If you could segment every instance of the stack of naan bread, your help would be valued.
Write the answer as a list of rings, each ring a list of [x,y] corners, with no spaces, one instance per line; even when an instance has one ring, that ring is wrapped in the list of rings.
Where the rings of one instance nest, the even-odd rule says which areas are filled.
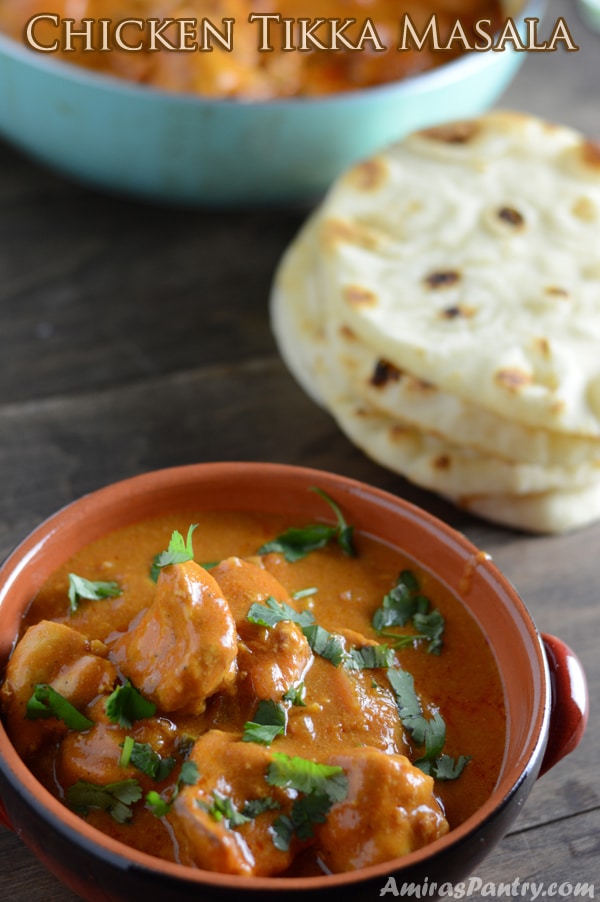
[[[539,532],[562,532],[600,519],[600,148],[575,131],[522,114],[499,111],[468,121],[419,132],[350,170],[334,186],[285,254],[276,274],[272,297],[272,323],[281,353],[295,377],[315,400],[329,410],[345,434],[376,461],[477,514],[514,527]]]

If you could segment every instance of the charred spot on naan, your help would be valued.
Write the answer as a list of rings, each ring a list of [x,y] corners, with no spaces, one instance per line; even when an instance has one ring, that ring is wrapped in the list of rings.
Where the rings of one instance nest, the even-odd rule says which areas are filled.
[[[461,273],[455,270],[440,270],[432,272],[425,276],[423,281],[428,289],[438,290],[455,287],[461,281]]]
[[[446,320],[465,319],[470,319],[476,316],[477,312],[476,308],[462,304],[447,307],[440,311],[441,318]]]
[[[376,362],[373,372],[370,379],[370,384],[376,388],[380,388],[391,382],[396,382],[400,380],[403,375],[402,371],[393,364],[386,360],[379,358]]]

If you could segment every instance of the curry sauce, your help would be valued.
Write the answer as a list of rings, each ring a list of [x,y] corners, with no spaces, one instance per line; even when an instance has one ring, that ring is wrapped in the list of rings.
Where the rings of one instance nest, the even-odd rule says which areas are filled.
[[[0,692],[5,723],[16,748],[43,785],[100,830],[145,852],[192,866],[239,874],[286,875],[349,870],[400,856],[436,840],[471,815],[491,793],[499,774],[505,745],[505,715],[501,680],[486,638],[458,598],[394,548],[364,534],[353,535],[352,555],[335,538],[292,562],[268,543],[298,523],[273,515],[191,512],[135,524],[106,536],[80,551],[49,579],[32,602]],[[436,649],[413,625],[374,629],[374,617],[402,573],[418,588],[419,604],[429,603],[444,627]],[[429,761],[397,687],[400,678],[412,680],[423,721],[445,723],[443,745]],[[55,709],[32,716],[30,701],[39,686],[50,686],[88,721],[80,728],[69,727]],[[190,524],[198,525],[188,536],[194,558],[157,564],[157,554],[169,546],[175,531],[184,537]],[[125,686],[150,708],[114,718],[110,701]],[[69,573],[114,589],[96,600],[73,595]],[[463,761],[455,776],[435,769],[441,753],[445,763]],[[103,803],[111,792],[116,793],[114,805]]]

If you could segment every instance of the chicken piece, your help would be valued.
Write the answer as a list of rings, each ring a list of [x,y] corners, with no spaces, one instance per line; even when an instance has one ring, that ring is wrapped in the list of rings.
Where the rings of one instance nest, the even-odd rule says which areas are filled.
[[[138,721],[133,727],[128,729],[103,721],[98,722],[88,731],[81,733],[69,733],[62,741],[56,768],[56,778],[65,790],[80,780],[96,784],[101,786],[133,778],[141,783],[145,791],[156,787],[156,783],[133,765],[123,767],[120,762],[125,738],[130,735],[137,743],[149,744],[153,750],[163,758],[167,758],[176,752],[177,728],[169,721],[162,719]]]
[[[409,753],[411,745],[400,721],[396,700],[382,671],[377,669],[354,670],[342,665],[336,666],[329,660],[316,655],[305,680],[305,707],[292,707],[287,732],[305,755],[326,754],[332,728],[346,746],[369,745],[390,753]],[[353,630],[343,629],[334,634],[347,653],[352,649],[378,644]],[[321,742],[325,744],[323,750],[317,745]]]
[[[184,787],[175,800],[169,819],[178,842],[182,863],[229,874],[267,876],[280,873],[290,866],[296,847],[285,851],[275,848],[271,826],[280,815],[289,813],[295,792],[266,784],[265,776],[272,757],[270,750],[258,744],[241,742],[237,735],[212,729],[195,743],[189,758],[197,764],[200,776],[197,784]],[[231,811],[242,813],[247,801],[271,799],[271,807],[237,826],[231,822]],[[215,803],[219,804],[222,817],[214,810]]]
[[[46,739],[65,734],[69,728],[57,718],[30,720],[26,719],[27,705],[37,684],[48,684],[76,707],[80,711],[97,696],[111,691],[117,678],[116,669],[106,657],[107,649],[99,640],[89,640],[81,633],[64,624],[51,621],[41,621],[28,629],[17,645],[7,667],[5,680],[0,690],[0,702],[6,718],[7,729],[16,748],[25,759],[33,755]]]
[[[235,625],[230,609],[218,585],[211,575],[193,560],[164,567],[159,575],[154,602],[130,626],[129,630],[113,644],[110,657],[121,671],[145,697],[153,701],[161,711],[198,715],[204,711],[207,699],[220,689],[227,687],[235,679],[237,644]]]
[[[238,652],[238,692],[247,699],[279,699],[290,687],[300,683],[312,660],[312,652],[300,627],[289,621],[283,621],[270,628],[265,628],[247,621],[247,614],[252,604],[264,602],[271,597],[294,608],[294,603],[287,591],[275,577],[258,564],[235,557],[229,557],[211,571],[227,599],[235,619],[240,641]]]
[[[295,603],[283,585],[267,570],[260,563],[232,556],[223,560],[211,570],[211,574],[218,583],[227,599],[239,633],[245,639],[247,630],[253,636],[252,625],[246,619],[250,606],[255,603],[263,603],[270,597],[296,608]]]
[[[450,827],[433,792],[434,780],[417,768],[404,755],[389,755],[374,748],[352,748],[327,758],[328,764],[342,767],[348,779],[348,792],[346,798],[332,807],[324,824],[318,826],[315,831],[320,852],[326,866],[334,872],[348,871],[388,861],[407,854],[430,843],[446,834]]]

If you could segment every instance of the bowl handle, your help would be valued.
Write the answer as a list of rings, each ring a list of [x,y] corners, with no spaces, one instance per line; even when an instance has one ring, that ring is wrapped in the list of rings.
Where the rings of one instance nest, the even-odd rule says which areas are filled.
[[[565,756],[575,749],[583,735],[588,721],[589,705],[589,697],[587,683],[583,668],[577,656],[563,641],[549,634],[542,634],[542,640],[549,668],[550,677],[551,705],[548,742],[539,774],[541,776],[553,767]]]

